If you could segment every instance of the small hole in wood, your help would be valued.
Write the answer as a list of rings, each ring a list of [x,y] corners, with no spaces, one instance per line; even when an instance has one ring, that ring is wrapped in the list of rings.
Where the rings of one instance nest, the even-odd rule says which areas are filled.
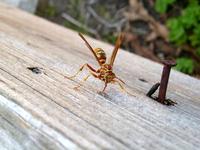
[[[34,73],[37,74],[41,74],[42,72],[42,68],[36,67],[27,67],[27,69],[28,69]]]
[[[139,78],[140,81],[147,83],[148,81],[142,78]]]

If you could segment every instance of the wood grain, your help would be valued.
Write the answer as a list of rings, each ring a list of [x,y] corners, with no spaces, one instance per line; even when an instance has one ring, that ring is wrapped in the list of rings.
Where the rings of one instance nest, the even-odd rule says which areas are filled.
[[[70,80],[63,77],[73,75],[81,65],[88,62],[97,69],[98,67],[96,60],[80,38],[77,33],[12,7],[0,3],[0,115],[0,149],[91,149],[145,149],[152,150],[157,149],[162,150],[173,149],[180,150],[199,149],[200,130],[200,82],[199,80],[183,74],[176,71],[172,71],[170,78],[167,97],[177,102],[176,106],[168,107],[160,104],[145,96],[146,93],[152,85],[160,80],[162,69],[161,65],[127,52],[120,50],[117,56],[114,68],[115,73],[127,83],[127,88],[134,96],[128,95],[122,92],[117,85],[109,85],[105,95],[98,93],[104,87],[102,82],[91,77],[79,90],[72,89],[89,73],[86,69],[77,78]],[[109,56],[114,46],[86,37],[93,47],[102,47]],[[42,74],[35,74],[26,67],[37,67],[41,68]],[[141,81],[143,79],[147,82]]]

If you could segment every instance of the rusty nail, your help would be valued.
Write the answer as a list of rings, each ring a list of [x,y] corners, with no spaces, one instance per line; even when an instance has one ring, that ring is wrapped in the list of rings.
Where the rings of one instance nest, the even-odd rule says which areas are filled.
[[[164,104],[165,99],[166,95],[167,88],[168,84],[169,77],[171,69],[171,67],[175,66],[176,64],[176,62],[171,60],[167,60],[163,62],[164,65],[161,79],[160,86],[159,90],[158,101]]]

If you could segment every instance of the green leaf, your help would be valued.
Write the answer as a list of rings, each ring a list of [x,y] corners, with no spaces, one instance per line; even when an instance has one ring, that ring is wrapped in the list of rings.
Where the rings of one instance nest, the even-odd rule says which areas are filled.
[[[184,73],[191,74],[193,73],[195,65],[194,67],[194,61],[191,59],[186,57],[182,57],[180,58],[179,58],[175,61],[177,61],[177,65],[176,65],[175,69],[180,71]]]
[[[197,25],[198,21],[198,19],[200,16],[200,6],[198,5],[192,5],[190,4],[189,6],[182,11],[182,16],[181,14],[180,20],[182,23],[183,25],[184,23],[185,28],[189,28],[195,25]]]
[[[200,47],[196,50],[196,54],[200,57]]]
[[[165,13],[167,10],[168,6],[176,1],[177,0],[156,0],[155,5],[155,10],[160,13]]]
[[[175,19],[169,19],[167,22],[167,27],[170,29],[169,38],[171,42],[175,42],[176,44],[180,45],[186,42],[187,38],[184,28],[179,20],[174,18]]]
[[[115,43],[117,39],[117,37],[111,34],[105,34],[107,35],[103,35],[103,37],[106,41],[110,43],[115,44]]]
[[[200,24],[198,25],[193,29],[193,33],[189,38],[190,41],[192,46],[200,46]]]
[[[198,0],[189,0],[189,5],[199,5],[199,4]]]
[[[56,7],[51,5],[48,5],[46,9],[44,11],[46,12],[44,12],[47,17],[52,17],[56,15]]]

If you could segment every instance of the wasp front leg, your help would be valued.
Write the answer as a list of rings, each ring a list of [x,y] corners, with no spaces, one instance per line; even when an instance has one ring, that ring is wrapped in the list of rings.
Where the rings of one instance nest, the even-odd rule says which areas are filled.
[[[107,82],[106,81],[103,89],[102,92],[104,92],[107,86]]]
[[[85,67],[86,67],[90,70],[89,71],[95,72],[97,71],[88,64],[83,64],[85,65],[82,65],[78,71],[77,72],[77,73],[70,77],[66,77],[66,76],[64,77],[71,79],[75,78],[84,68]]]
[[[92,75],[90,74],[84,78],[82,82],[82,84],[81,82],[78,86],[74,87],[74,89],[78,89],[79,88],[83,85],[83,82],[87,81],[87,79]]]

